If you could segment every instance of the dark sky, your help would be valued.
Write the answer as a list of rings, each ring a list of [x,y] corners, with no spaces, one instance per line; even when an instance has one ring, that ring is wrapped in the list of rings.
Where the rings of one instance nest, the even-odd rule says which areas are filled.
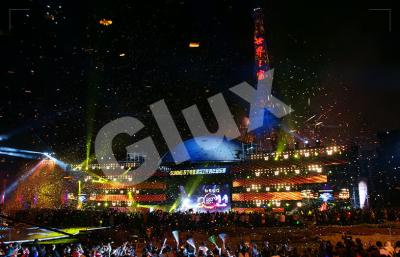
[[[0,30],[1,52],[0,135],[12,135],[9,140],[0,142],[3,145],[28,149],[53,150],[62,158],[69,161],[85,159],[86,144],[104,124],[118,117],[129,115],[139,118],[148,128],[137,136],[153,135],[161,149],[164,145],[148,109],[149,104],[161,99],[165,99],[184,137],[188,136],[188,129],[179,110],[198,103],[200,109],[213,125],[212,116],[206,101],[207,97],[224,91],[238,122],[246,113],[247,105],[225,91],[243,80],[254,84],[254,67],[252,10],[257,3],[250,1],[129,1],[3,1]],[[318,130],[323,138],[339,137],[343,140],[355,138],[362,141],[361,133],[372,135],[378,130],[399,129],[400,89],[396,76],[399,72],[398,28],[395,24],[396,12],[392,12],[393,26],[389,32],[388,11],[371,11],[370,8],[392,8],[391,2],[350,4],[345,1],[320,1],[316,4],[292,3],[281,1],[260,1],[265,14],[267,45],[275,72],[274,93],[296,110],[288,119],[298,132],[315,127],[316,123],[322,122]],[[8,28],[8,8],[30,9],[12,11],[12,30]],[[105,27],[98,23],[101,18],[112,19],[112,25]],[[200,48],[188,48],[189,42],[200,42]],[[316,118],[310,122],[304,122],[314,114]]]

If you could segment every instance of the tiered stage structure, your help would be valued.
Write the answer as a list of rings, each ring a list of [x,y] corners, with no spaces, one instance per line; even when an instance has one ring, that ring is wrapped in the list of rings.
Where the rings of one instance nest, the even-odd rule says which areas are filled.
[[[329,201],[350,201],[350,181],[341,184],[347,184],[347,187],[339,188],[334,184],[329,183],[329,178],[334,176],[331,169],[340,167],[345,170],[347,161],[346,148],[342,146],[325,147],[307,148],[282,152],[262,153],[252,154],[244,161],[233,166],[231,170],[232,176],[232,195],[233,209],[238,211],[247,210],[259,211],[266,208],[281,212],[285,210],[292,209],[305,205],[318,204]]]
[[[90,166],[88,170],[81,172],[78,165],[73,166],[73,170],[81,173],[79,192],[69,194],[69,199],[74,200],[79,208],[114,208],[128,211],[151,210],[160,209],[166,211],[196,211],[200,212],[215,211],[263,211],[284,212],[303,207],[318,206],[324,203],[345,204],[349,206],[353,189],[351,177],[338,178],[336,174],[348,173],[349,152],[345,146],[336,146],[307,148],[280,152],[242,154],[240,149],[245,149],[240,141],[224,141],[216,149],[206,150],[197,145],[194,138],[184,143],[191,157],[190,161],[177,165],[172,162],[168,153],[164,158],[159,170],[146,182],[132,186],[132,168],[141,164],[133,162],[124,162],[119,164],[127,170],[126,174],[101,176],[101,168],[112,170],[113,166],[103,167],[94,164]],[[212,144],[216,138],[202,138]]]
[[[113,171],[116,167],[112,165],[102,167],[96,163],[82,169],[82,165],[72,165],[72,169],[79,178],[78,183],[78,189],[76,194],[72,193],[68,194],[68,199],[74,201],[78,208],[113,208],[122,210],[137,211],[144,209],[148,209],[155,205],[159,206],[163,204],[168,200],[166,194],[167,186],[165,178],[168,174],[161,172],[156,172],[148,181],[134,185],[132,183],[132,170],[141,164],[133,161],[127,161],[118,164],[126,170],[126,174],[121,174]],[[107,176],[102,175],[102,169],[108,170]]]

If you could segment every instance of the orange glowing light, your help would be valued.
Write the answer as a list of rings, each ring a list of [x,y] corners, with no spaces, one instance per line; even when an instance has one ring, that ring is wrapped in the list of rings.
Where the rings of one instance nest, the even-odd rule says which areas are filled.
[[[103,18],[103,19],[100,20],[99,23],[100,24],[104,26],[107,26],[112,25],[112,20]]]
[[[196,42],[190,42],[189,45],[190,48],[196,48],[200,47],[200,43]]]

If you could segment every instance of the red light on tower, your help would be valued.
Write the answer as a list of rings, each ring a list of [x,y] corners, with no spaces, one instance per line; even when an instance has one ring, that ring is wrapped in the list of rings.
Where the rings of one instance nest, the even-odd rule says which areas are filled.
[[[262,45],[264,43],[264,39],[262,38],[257,38],[256,36],[255,40],[254,44],[255,42],[255,45]]]
[[[257,74],[257,79],[259,80],[263,80],[265,77],[265,71],[263,70],[258,70],[256,76]]]

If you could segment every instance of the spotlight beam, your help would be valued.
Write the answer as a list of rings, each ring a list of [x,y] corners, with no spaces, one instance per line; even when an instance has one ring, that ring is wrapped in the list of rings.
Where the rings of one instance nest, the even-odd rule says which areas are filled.
[[[4,194],[5,196],[11,193],[15,190],[19,183],[24,181],[25,180],[31,175],[33,174],[35,170],[43,164],[43,160],[41,160],[32,168],[21,176],[8,187],[6,189],[4,192]]]
[[[20,153],[6,152],[0,151],[0,155],[4,155],[8,156],[17,157],[28,159],[37,159],[37,156],[31,155]]]
[[[48,153],[44,153],[42,154],[51,160],[55,162],[55,164],[62,168],[63,170],[67,170],[68,164],[67,164],[62,161],[55,158],[49,154]]]
[[[0,155],[6,155],[15,157],[19,157],[31,159],[36,159],[41,156],[51,160],[53,161],[60,167],[64,170],[67,170],[68,164],[67,164],[60,160],[53,157],[50,153],[46,152],[31,151],[31,150],[20,149],[7,147],[0,147]],[[39,156],[34,156],[37,155]]]
[[[0,147],[0,151],[5,152],[23,153],[34,154],[43,154],[42,152],[27,150],[14,148],[6,147]]]

